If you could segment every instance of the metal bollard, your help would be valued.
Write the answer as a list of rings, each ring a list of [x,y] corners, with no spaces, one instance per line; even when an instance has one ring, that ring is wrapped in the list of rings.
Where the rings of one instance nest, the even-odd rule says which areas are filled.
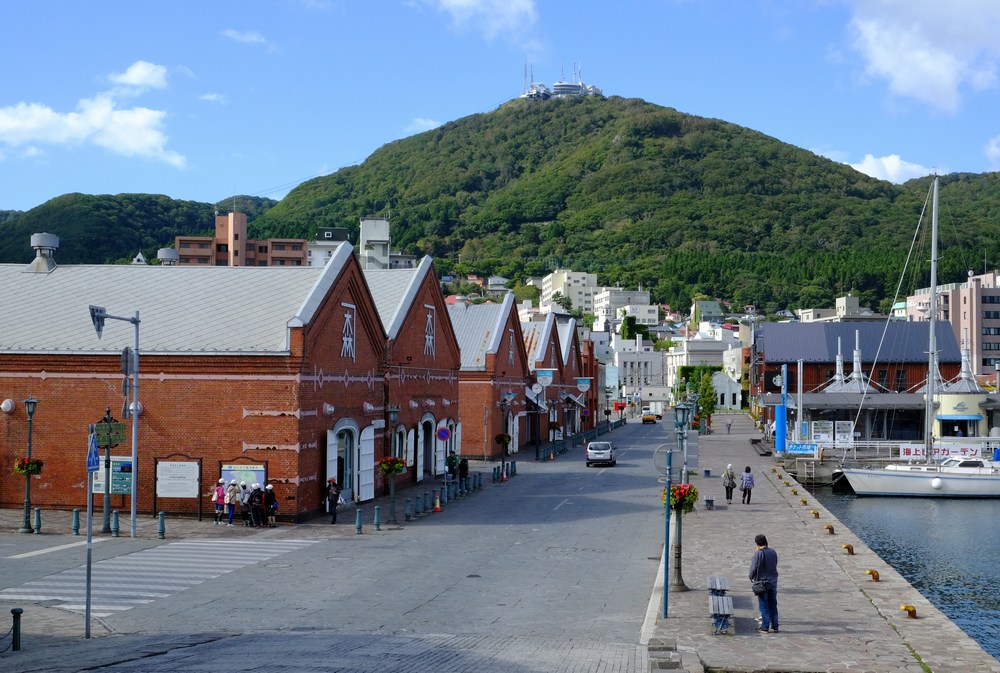
[[[158,512],[158,518],[157,539],[165,539],[165,512]]]
[[[424,511],[428,513],[432,511],[433,505],[431,500],[430,493],[425,491],[424,494]]]
[[[72,531],[73,535],[79,535],[80,523],[80,511],[78,508],[73,510],[72,521]]]
[[[381,520],[380,519],[380,506],[375,504],[374,511],[374,516],[373,523],[376,531],[380,531]]]
[[[476,472],[473,478],[473,490],[478,491],[482,489],[482,473]]]
[[[412,520],[413,516],[413,508],[412,503],[410,498],[405,498],[404,515],[404,519],[408,522]]]
[[[39,534],[41,530],[41,508],[36,507],[34,510],[34,533]]]
[[[422,505],[423,501],[421,496],[418,495],[414,497],[414,516],[419,519],[422,515]]]
[[[116,509],[112,512],[112,516],[111,533],[112,537],[119,537],[119,513]]]
[[[12,651],[18,651],[21,649],[20,634],[20,626],[21,614],[23,613],[23,609],[19,608],[14,608],[10,610],[13,616],[12,635]]]
[[[511,461],[510,466],[510,470],[509,475],[512,476],[516,475],[517,471],[517,462],[515,461]]]
[[[451,482],[446,482],[442,485],[441,492],[441,504],[443,508],[448,502],[448,495],[450,490]]]
[[[362,509],[358,508],[356,511],[356,534],[361,536],[362,532]]]

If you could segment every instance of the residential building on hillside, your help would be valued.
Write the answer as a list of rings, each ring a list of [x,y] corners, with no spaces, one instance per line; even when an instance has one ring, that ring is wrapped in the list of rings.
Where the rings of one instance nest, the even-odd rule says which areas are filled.
[[[692,304],[690,317],[692,321],[699,323],[718,323],[723,321],[727,317],[720,301],[716,300],[699,300]]]
[[[938,285],[938,320],[948,321],[959,344],[970,350],[970,363],[974,376],[995,376],[1000,369],[1000,272],[993,271],[979,276],[970,276],[966,282]],[[921,288],[906,299],[905,318],[910,321],[927,321],[930,302],[930,288]]]
[[[360,223],[358,248],[362,266],[366,270],[413,268],[417,267],[417,256],[391,251],[390,223],[389,218],[379,217],[367,217],[361,219]]]
[[[864,320],[879,321],[887,319],[885,315],[873,312],[868,308],[861,308],[857,297],[850,294],[844,297],[838,297],[835,301],[835,308],[827,308],[799,309],[797,318],[802,322],[855,322]]]
[[[215,215],[215,237],[175,236],[175,247],[179,256],[178,263],[182,266],[202,265],[207,266],[305,266],[307,258],[307,242],[303,239],[279,238],[263,240],[250,240],[247,236],[247,216],[243,213],[235,212]]]
[[[639,306],[626,315],[637,315],[637,321],[641,324],[656,324],[657,311],[655,307],[651,307],[654,319],[652,323],[647,322],[649,313],[641,307],[649,307],[650,301],[649,292],[644,290],[628,290],[620,288],[606,287],[597,290],[593,297],[593,314],[596,318],[594,325],[594,330],[616,332],[622,320],[622,308]],[[638,319],[639,315],[643,316],[641,323]]]
[[[553,311],[553,295],[559,293],[570,300],[572,309],[579,309],[588,314],[594,314],[594,296],[599,290],[596,274],[581,272],[576,272],[566,269],[557,269],[544,277],[540,297],[540,308],[543,313]]]
[[[317,229],[315,240],[307,243],[307,266],[324,266],[333,256],[334,252],[341,242],[349,241],[349,233],[347,229],[331,227],[321,227]]]

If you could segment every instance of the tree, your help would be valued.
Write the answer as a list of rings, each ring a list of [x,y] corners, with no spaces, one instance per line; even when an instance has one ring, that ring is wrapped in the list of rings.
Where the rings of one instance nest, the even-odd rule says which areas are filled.
[[[552,303],[561,307],[568,312],[572,310],[572,300],[561,293],[561,292],[557,291],[552,294]]]
[[[668,338],[668,339],[657,340],[654,344],[654,351],[660,351],[665,352],[674,346],[674,341]]]
[[[701,377],[698,389],[699,397],[698,402],[703,415],[706,419],[706,427],[711,427],[711,417],[716,412],[717,406],[717,395],[712,382],[712,372],[704,372]]]

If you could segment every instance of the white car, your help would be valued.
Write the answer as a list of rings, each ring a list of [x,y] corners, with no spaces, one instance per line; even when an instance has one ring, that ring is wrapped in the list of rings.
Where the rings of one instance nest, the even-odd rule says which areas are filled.
[[[613,466],[616,465],[617,455],[615,447],[609,441],[595,441],[588,443],[586,450],[586,465],[589,467],[596,463],[608,464]]]

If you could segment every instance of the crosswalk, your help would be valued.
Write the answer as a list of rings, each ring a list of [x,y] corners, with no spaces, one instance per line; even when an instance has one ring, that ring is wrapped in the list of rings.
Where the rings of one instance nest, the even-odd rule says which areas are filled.
[[[91,615],[97,617],[106,617],[182,591],[229,572],[294,551],[315,543],[315,540],[257,540],[229,541],[184,541],[172,543],[92,563],[91,574]],[[70,611],[84,613],[86,609],[86,565],[77,567],[0,591],[0,599],[40,602],[55,601],[58,607]]]

